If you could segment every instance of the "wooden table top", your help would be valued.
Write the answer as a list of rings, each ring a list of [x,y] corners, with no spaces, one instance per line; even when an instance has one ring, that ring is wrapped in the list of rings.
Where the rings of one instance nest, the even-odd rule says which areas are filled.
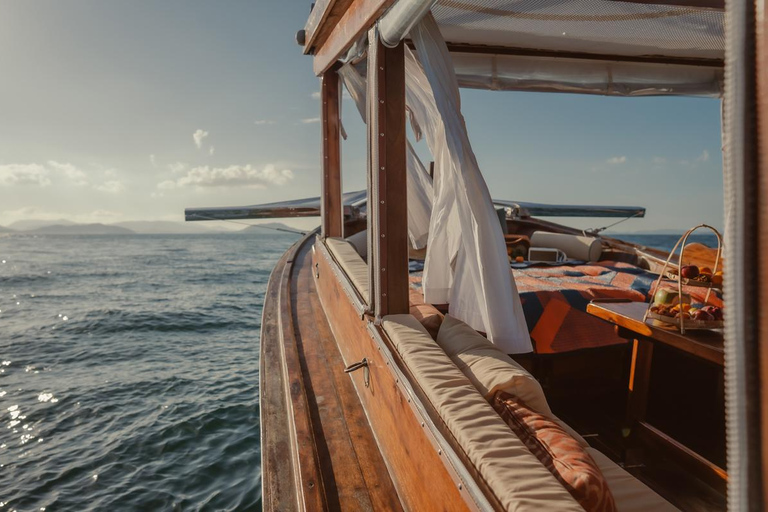
[[[587,312],[597,317],[629,330],[645,338],[671,346],[695,356],[723,366],[724,362],[723,334],[721,330],[693,330],[687,329],[684,335],[680,334],[679,327],[650,319],[643,323],[643,318],[648,306],[645,302],[630,302],[606,301],[594,300],[587,307]]]

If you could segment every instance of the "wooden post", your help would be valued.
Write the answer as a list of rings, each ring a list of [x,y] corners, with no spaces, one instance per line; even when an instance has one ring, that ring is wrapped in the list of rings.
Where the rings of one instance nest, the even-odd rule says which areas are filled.
[[[322,75],[321,83],[322,153],[323,151],[322,174],[321,210],[322,237],[343,237],[343,214],[341,168],[340,123],[339,108],[340,88],[339,77],[335,70],[329,70]]]
[[[370,33],[368,78],[369,82],[369,139],[368,144],[370,172],[369,214],[372,218],[371,231],[373,254],[369,259],[373,272],[373,300],[377,319],[392,314],[407,314],[409,310],[407,198],[406,141],[404,47],[402,43],[395,48],[387,48],[380,43],[377,30],[373,29]]]

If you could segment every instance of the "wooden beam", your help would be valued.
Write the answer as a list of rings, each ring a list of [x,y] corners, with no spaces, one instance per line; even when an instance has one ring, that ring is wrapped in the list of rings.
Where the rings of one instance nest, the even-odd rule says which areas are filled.
[[[758,364],[757,379],[759,392],[750,397],[753,404],[759,404],[759,431],[761,457],[762,510],[768,510],[768,316],[765,312],[768,307],[768,271],[760,262],[766,253],[761,252],[768,250],[768,205],[765,200],[768,192],[768,127],[768,21],[766,10],[768,6],[768,0],[756,0],[755,38],[756,62],[754,71],[756,106],[755,113],[757,118],[756,151],[751,155],[757,160],[753,178],[745,180],[755,192],[751,204],[752,211],[746,214],[753,214],[757,224],[755,231],[756,239],[752,261],[745,261],[757,266],[744,266],[745,273],[752,276],[757,275],[757,303],[754,310],[756,314],[753,318],[757,328]],[[752,105],[748,98],[745,110],[749,111]],[[734,29],[740,30],[741,26]]]
[[[319,76],[330,68],[374,23],[378,18],[395,0],[353,0],[322,45],[316,45],[313,66],[315,74]]]
[[[376,87],[368,93],[369,116],[368,145],[373,203],[369,203],[369,213],[372,217],[373,256],[369,258],[369,264],[373,265],[375,314],[377,318],[392,314],[407,314],[409,310],[407,197],[405,91],[404,44],[391,49],[382,45],[376,32],[372,30],[373,43],[369,43],[369,57],[368,78],[376,81]]]
[[[340,86],[338,74],[332,70],[324,73],[321,82],[321,110],[323,159],[322,166],[321,223],[323,236],[339,237],[343,236],[343,215],[341,167],[340,124],[339,108]]]
[[[318,0],[308,19],[304,29],[305,35],[304,55],[314,53],[314,49],[323,45],[330,34],[349,7],[353,0]]]
[[[607,61],[616,62],[629,62],[685,65],[724,68],[724,59],[673,57],[657,55],[641,56],[628,56],[579,52],[546,50],[527,48],[496,46],[456,43],[449,43],[447,45],[449,51],[459,53],[504,55],[542,57]],[[413,45],[409,41],[409,45],[413,50]]]
[[[705,9],[724,10],[725,6],[725,0],[608,0],[611,1],[618,1],[626,3],[633,3],[651,5],[682,7],[686,7],[700,9]]]

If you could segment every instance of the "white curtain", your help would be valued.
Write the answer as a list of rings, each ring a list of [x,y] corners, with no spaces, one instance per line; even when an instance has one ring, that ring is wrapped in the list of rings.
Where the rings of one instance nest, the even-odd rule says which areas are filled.
[[[421,66],[407,50],[406,61],[406,101],[423,132],[435,159],[434,194],[423,282],[425,301],[429,303],[449,303],[449,312],[478,330],[486,332],[489,339],[507,353],[531,352],[532,348],[519,296],[511,273],[501,227],[488,190],[471,147],[463,117],[460,112],[460,99],[458,85],[449,52],[432,15],[428,15],[409,32],[421,62]]]
[[[427,244],[433,196],[433,188],[432,181],[425,168],[415,152],[411,144],[407,140],[407,193],[408,227],[410,243],[414,249],[423,249]],[[365,80],[351,64],[345,64],[338,70],[338,74],[356,105],[363,121],[367,122],[366,107],[366,85]]]

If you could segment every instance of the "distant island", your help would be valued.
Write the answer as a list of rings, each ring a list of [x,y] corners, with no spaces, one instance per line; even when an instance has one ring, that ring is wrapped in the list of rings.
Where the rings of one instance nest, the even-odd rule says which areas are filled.
[[[283,230],[292,232],[297,230],[279,222],[273,222],[251,225],[238,230],[228,230],[216,225],[197,222],[192,223],[168,221],[128,221],[109,224],[98,223],[82,224],[63,219],[49,220],[30,219],[13,222],[8,226],[0,226],[0,233],[5,234],[65,235],[122,235],[145,234],[206,234],[229,233],[242,233],[247,234],[277,232]]]

